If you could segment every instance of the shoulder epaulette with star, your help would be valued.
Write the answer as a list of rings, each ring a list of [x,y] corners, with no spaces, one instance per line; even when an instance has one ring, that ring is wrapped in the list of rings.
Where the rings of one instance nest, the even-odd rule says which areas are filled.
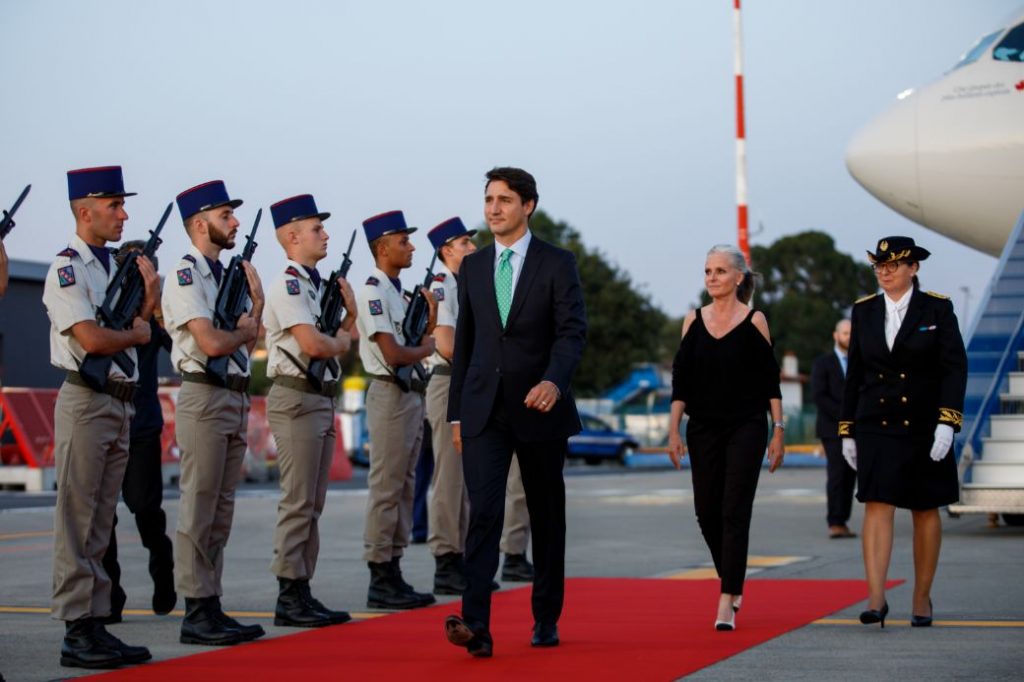
[[[925,291],[926,294],[935,298],[943,300],[950,300],[950,297],[933,291]]]
[[[73,257],[78,256],[78,252],[69,246],[57,254],[57,257]]]
[[[290,265],[286,268],[285,273],[294,277],[301,277],[299,271],[293,266]]]
[[[197,265],[197,261],[195,257],[191,254],[187,254],[182,257],[182,260],[186,260],[190,262],[194,265]]]
[[[874,294],[868,295],[860,298],[855,301],[855,305],[858,304],[868,301],[878,296],[877,292]]]
[[[375,286],[379,285],[379,281],[376,277],[372,276],[371,276],[366,280],[366,285]]]
[[[439,273],[434,276],[434,281],[441,282],[445,281],[446,277],[446,273]]]

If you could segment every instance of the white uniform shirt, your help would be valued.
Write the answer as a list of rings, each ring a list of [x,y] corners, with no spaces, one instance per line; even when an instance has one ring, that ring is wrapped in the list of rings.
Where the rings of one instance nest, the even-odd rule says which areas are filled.
[[[203,254],[193,245],[185,256],[177,263],[175,272],[165,278],[162,299],[162,309],[165,327],[172,339],[171,362],[177,373],[204,373],[208,357],[201,351],[197,342],[186,326],[189,321],[199,318],[213,319],[218,290],[218,285],[213,273]],[[251,363],[247,362],[244,371],[229,359],[227,373],[248,376]],[[247,345],[243,344],[239,350],[248,357]]]
[[[117,266],[111,253],[109,276],[100,261],[77,234],[70,239],[68,248],[59,254],[49,268],[44,285],[43,300],[51,322],[50,333],[51,364],[60,369],[78,371],[86,353],[70,331],[76,323],[90,320],[97,321],[96,311],[103,302],[108,284],[116,274]],[[138,372],[136,348],[130,347],[123,350],[136,365],[133,376],[126,376],[116,363],[112,363],[108,376],[119,381],[138,381]]]
[[[446,326],[455,329],[458,317],[458,287],[456,278],[446,266],[439,260],[437,268],[438,272],[435,276],[430,289],[437,303],[437,317],[436,326]],[[436,350],[423,364],[428,369],[441,365],[451,365],[450,361]]]
[[[886,305],[885,320],[885,335],[887,346],[891,352],[896,336],[897,336],[914,290],[912,286],[898,301],[894,301],[889,298],[887,294],[882,294]]]
[[[320,289],[316,288],[307,271],[299,263],[289,260],[284,270],[270,285],[267,294],[263,317],[263,323],[266,329],[266,343],[268,354],[267,376],[271,378],[282,376],[305,378],[305,369],[309,366],[311,358],[302,352],[298,342],[291,331],[294,326],[303,324],[316,325],[321,312],[321,302],[323,291],[332,284],[324,280]],[[328,367],[324,376],[324,381],[336,381],[339,377],[333,374]],[[302,364],[300,369],[292,358]]]
[[[392,334],[399,345],[405,345],[406,340],[401,326],[408,304],[406,298],[380,269],[374,268],[366,283],[357,293],[358,314],[357,325],[360,336],[359,351],[361,360],[367,373],[377,375],[392,375],[394,370],[385,361],[379,346],[372,337],[378,333]]]

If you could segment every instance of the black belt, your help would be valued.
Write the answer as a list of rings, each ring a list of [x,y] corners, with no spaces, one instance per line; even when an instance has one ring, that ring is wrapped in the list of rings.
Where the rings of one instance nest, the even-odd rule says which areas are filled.
[[[288,376],[279,376],[272,379],[274,384],[302,392],[334,398],[337,394],[339,382],[335,381],[327,381],[323,382],[321,391],[316,390],[310,382],[303,378]]]
[[[369,377],[374,381],[379,381],[389,383],[398,386],[398,382],[395,377],[388,375],[380,375],[370,374]],[[424,394],[426,389],[426,383],[417,379],[413,379],[410,387],[411,391],[421,394]]]
[[[431,373],[432,375],[451,376],[452,374],[452,369],[451,365],[435,365]]]
[[[226,380],[224,388],[243,393],[247,392],[250,384],[250,377],[234,374],[228,374]],[[204,373],[186,372],[182,374],[182,381],[221,387],[216,381],[212,379]]]
[[[123,402],[133,402],[137,387],[136,383],[123,382],[108,378],[104,388],[101,392],[111,396]],[[78,371],[73,371],[68,371],[66,377],[67,383],[92,389]]]

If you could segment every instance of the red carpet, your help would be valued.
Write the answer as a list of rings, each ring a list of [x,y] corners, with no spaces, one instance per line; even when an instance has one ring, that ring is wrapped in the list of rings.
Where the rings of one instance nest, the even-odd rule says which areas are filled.
[[[748,580],[736,632],[714,632],[713,625],[719,581],[573,578],[566,582],[566,608],[560,623],[561,646],[551,649],[532,649],[529,645],[532,624],[528,587],[495,593],[493,607],[494,659],[477,659],[446,642],[443,632],[443,617],[458,610],[459,602],[316,630],[106,673],[108,679],[188,681],[242,679],[248,682],[291,680],[439,680],[631,680],[671,680],[724,659],[866,598],[866,584],[862,581],[816,580]]]

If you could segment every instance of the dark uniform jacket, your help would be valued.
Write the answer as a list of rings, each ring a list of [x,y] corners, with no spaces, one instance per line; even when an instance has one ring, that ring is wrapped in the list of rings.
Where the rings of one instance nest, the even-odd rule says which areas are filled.
[[[812,366],[811,379],[812,395],[817,409],[816,434],[819,439],[838,438],[838,424],[844,388],[845,379],[839,358],[834,349],[816,358]]]
[[[967,374],[967,361],[965,349],[951,301],[946,297],[930,292],[914,290],[891,352],[885,342],[885,302],[882,294],[862,298],[854,305],[846,381],[838,431],[840,436],[853,436],[857,432],[867,432],[893,436],[908,435],[931,437],[938,423],[945,423],[960,431]]]

